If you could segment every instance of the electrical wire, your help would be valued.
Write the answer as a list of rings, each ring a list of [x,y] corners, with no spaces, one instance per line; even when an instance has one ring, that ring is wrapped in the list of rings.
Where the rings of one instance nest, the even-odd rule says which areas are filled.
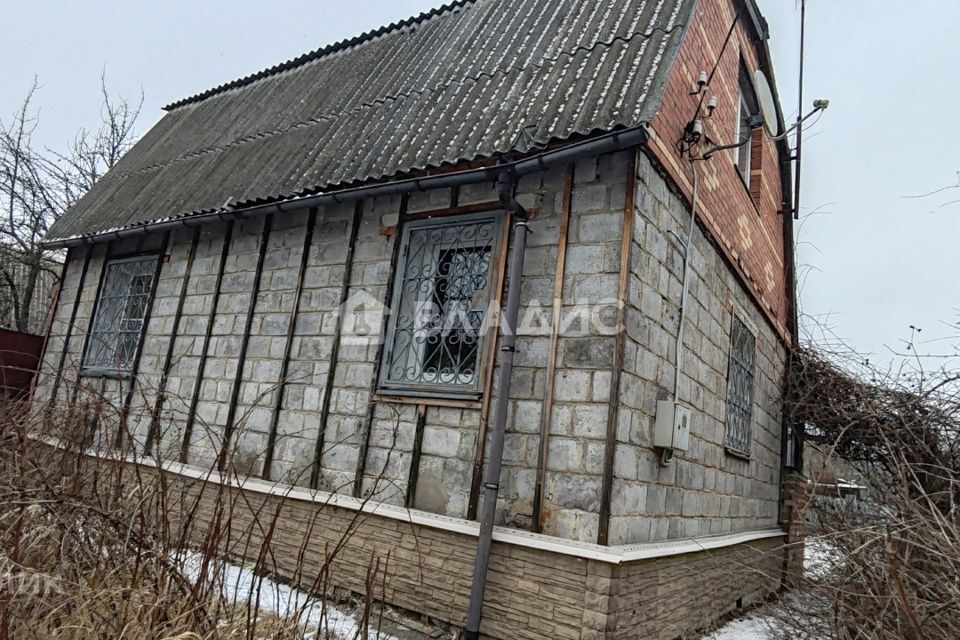
[[[738,11],[733,18],[720,51],[715,61],[707,78],[706,84],[699,90],[700,96],[697,106],[692,116],[688,121],[691,124],[698,119],[707,93],[706,89],[710,86],[740,18],[740,14]],[[689,156],[693,146],[697,144],[698,140],[694,138],[690,132],[690,124],[681,137],[676,143],[676,147],[681,157]]]
[[[695,162],[703,159],[688,155],[693,178],[692,185],[690,221],[686,241],[684,245],[684,263],[682,277],[682,291],[679,311],[678,326],[675,351],[675,371],[672,397],[675,403],[680,401],[679,394],[679,388],[683,358],[683,339],[688,302],[691,271],[691,255],[697,219],[698,174]],[[673,458],[673,449],[666,448],[660,451],[660,464],[664,466],[671,465]]]
[[[678,326],[675,350],[675,367],[673,387],[673,402],[680,402],[679,391],[684,349],[683,341],[690,286],[693,243],[697,220],[698,183],[699,179],[696,162],[708,159],[708,154],[701,156],[694,156],[693,150],[699,143],[699,137],[693,135],[689,124],[687,129],[675,145],[682,156],[689,159],[692,175],[691,209],[689,225],[684,250],[681,299],[678,315]],[[706,89],[712,81],[740,18],[741,13],[737,12],[729,28],[722,47],[708,76],[706,85],[700,90],[700,97],[695,112],[688,122],[693,123],[698,119],[707,93]],[[670,465],[673,458],[673,450],[668,448],[660,451],[660,465]],[[747,139],[734,146],[745,143]]]
[[[740,14],[737,10],[720,51],[708,77],[706,85],[700,90],[700,99],[692,118],[689,120],[694,120],[700,114],[706,94],[706,88],[709,87],[717,70],[737,24],[740,18]]]

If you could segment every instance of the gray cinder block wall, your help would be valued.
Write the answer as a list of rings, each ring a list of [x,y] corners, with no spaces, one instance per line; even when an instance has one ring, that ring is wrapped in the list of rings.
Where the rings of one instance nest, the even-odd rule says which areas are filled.
[[[651,444],[655,402],[671,390],[681,258],[667,231],[681,235],[690,214],[641,152],[636,159],[636,177],[629,175],[633,152],[621,152],[521,179],[516,197],[533,213],[522,285],[523,317],[513,378],[498,523],[574,540],[596,542],[601,519],[601,489],[610,398],[619,403],[609,543],[620,544],[775,526],[779,472],[778,382],[783,372],[784,349],[715,249],[698,233],[692,255],[694,270],[681,397],[695,409],[691,449],[665,468],[658,466]],[[318,488],[360,495],[460,518],[472,515],[486,423],[491,412],[490,390],[478,401],[453,404],[422,399],[403,401],[375,394],[379,345],[340,342],[336,363],[331,363],[346,273],[348,298],[375,305],[387,302],[400,216],[448,208],[455,194],[444,190],[409,195],[405,211],[399,196],[318,209],[299,306],[294,315],[295,292],[309,213],[302,211],[273,215],[235,410],[233,462],[239,473],[261,475],[289,321],[295,328],[273,454],[271,480],[308,487],[319,435],[323,433]],[[194,229],[173,232],[157,286],[129,417],[135,446],[143,447],[183,285],[188,288],[175,341],[156,451],[166,459],[178,459],[202,353],[207,353],[187,462],[209,467],[221,448],[265,221],[263,216],[236,221],[215,310],[213,298],[227,224],[203,225],[190,275],[185,269]],[[739,308],[759,334],[752,456],[748,461],[727,455],[722,448],[731,312]],[[97,245],[72,251],[35,398],[44,402],[49,397],[86,250],[92,252],[73,329],[59,399],[65,399],[74,384],[107,247]],[[622,382],[613,390],[616,312],[625,206],[632,188],[634,204]],[[561,320],[569,330],[556,337],[555,372],[548,381],[554,288],[561,279]],[[457,206],[496,202],[493,184],[466,186],[456,193]],[[119,407],[129,382],[83,377],[83,385],[108,394]],[[541,446],[545,447],[542,520],[537,524],[532,505]],[[156,249],[163,238],[147,235],[147,244],[111,245],[110,252]],[[558,271],[565,204],[570,203],[563,273]],[[546,391],[553,386],[546,443],[540,441]],[[356,211],[359,216],[351,263],[347,264]],[[203,343],[212,311],[213,325],[209,345]],[[499,371],[494,365],[488,389],[495,389]],[[115,419],[103,414],[99,425],[106,430]]]
[[[669,186],[644,154],[640,155],[637,168],[624,364],[612,494],[610,544],[625,544],[771,528],[777,526],[780,471],[780,390],[787,350],[700,226],[695,233],[690,257],[692,265],[679,399],[693,409],[689,450],[677,453],[671,465],[660,466],[652,441],[657,400],[672,398],[676,357],[676,342],[682,286],[683,256],[678,239],[686,237],[691,211]],[[756,335],[756,363],[750,456],[730,454],[724,446],[731,321],[736,313]]]

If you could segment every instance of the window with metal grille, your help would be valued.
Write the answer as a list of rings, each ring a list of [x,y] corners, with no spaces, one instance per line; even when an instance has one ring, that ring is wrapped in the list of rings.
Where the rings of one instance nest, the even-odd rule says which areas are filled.
[[[157,264],[157,255],[113,260],[108,262],[99,294],[84,361],[84,368],[90,370],[126,372],[130,370],[143,334],[144,323],[152,298],[154,274]]]
[[[734,315],[732,321],[730,355],[728,373],[727,406],[727,419],[725,441],[726,448],[736,453],[749,454],[751,443],[751,429],[756,359],[756,338],[740,318]]]
[[[381,376],[381,386],[385,391],[442,395],[479,394],[486,316],[492,295],[492,266],[498,253],[501,233],[501,216],[498,212],[410,222],[404,228],[385,353],[386,357]]]

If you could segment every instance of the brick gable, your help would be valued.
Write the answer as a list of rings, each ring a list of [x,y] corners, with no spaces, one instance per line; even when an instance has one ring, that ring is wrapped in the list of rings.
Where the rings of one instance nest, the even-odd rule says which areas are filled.
[[[751,143],[751,185],[747,187],[736,170],[733,150],[718,152],[711,160],[699,163],[698,217],[768,319],[785,341],[789,342],[788,318],[790,314],[781,204],[782,196],[779,152],[775,143],[763,131],[755,131]],[[727,144],[735,140],[738,108],[740,60],[751,73],[759,67],[758,41],[744,10],[725,49],[724,42],[740,2],[736,0],[702,0],[696,8],[676,61],[669,77],[660,110],[652,120],[650,146],[655,157],[689,202],[692,189],[692,174],[688,161],[682,157],[676,146],[687,124],[695,115],[700,96],[691,94],[700,70],[710,72],[719,57],[719,62],[705,97],[717,96],[718,107],[711,118],[702,113],[707,144]]]

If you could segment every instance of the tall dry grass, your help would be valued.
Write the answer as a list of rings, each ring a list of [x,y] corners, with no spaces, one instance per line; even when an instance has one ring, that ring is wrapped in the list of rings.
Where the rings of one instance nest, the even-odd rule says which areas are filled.
[[[277,570],[271,542],[278,527],[283,527],[279,510],[250,510],[242,491],[207,482],[198,492],[175,487],[147,458],[130,465],[128,452],[102,450],[98,456],[87,455],[92,430],[102,428],[103,398],[78,403],[31,412],[11,403],[0,407],[0,640],[160,639],[165,640],[348,640],[371,637],[382,620],[377,600],[385,588],[389,570],[380,559],[370,558],[366,594],[355,601],[357,625],[340,626],[330,603],[329,573],[334,560],[357,528],[349,526],[338,544],[328,546],[325,560],[311,570],[299,561],[290,579],[312,594],[297,600],[282,616],[259,606],[276,595],[267,593],[263,579]],[[257,560],[250,569],[255,577],[243,590],[228,582],[236,579],[237,556]],[[58,447],[35,437],[41,431],[57,435]],[[314,532],[312,523],[304,532],[301,553]],[[246,514],[242,526],[233,520],[235,509]]]

